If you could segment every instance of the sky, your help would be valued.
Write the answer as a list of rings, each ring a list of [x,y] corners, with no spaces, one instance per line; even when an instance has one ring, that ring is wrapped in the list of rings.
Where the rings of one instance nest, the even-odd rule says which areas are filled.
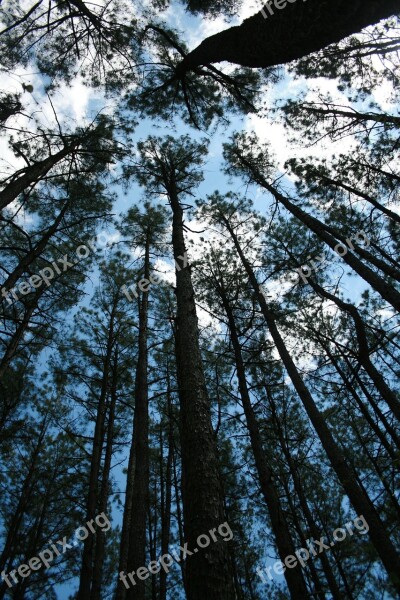
[[[148,119],[141,120],[133,136],[136,141],[153,135],[190,133],[191,137],[197,139],[204,137],[210,139],[209,154],[204,170],[205,178],[198,188],[198,197],[204,197],[218,189],[222,194],[229,191],[244,192],[244,184],[221,174],[222,156],[222,144],[236,130],[256,131],[261,141],[269,142],[277,158],[281,171],[288,158],[309,155],[328,157],[335,153],[351,151],[352,143],[349,138],[335,142],[323,140],[314,146],[307,148],[289,142],[287,132],[281,120],[266,109],[261,115],[251,115],[241,118],[233,115],[230,126],[219,128],[215,134],[195,131],[177,119],[174,131],[170,125],[155,123]],[[68,122],[72,119],[79,126],[91,120],[97,112],[106,106],[108,111],[112,111],[112,101],[105,98],[99,90],[89,89],[78,76],[71,84],[62,84],[51,99],[58,119]],[[262,101],[269,107],[304,92],[309,100],[317,98],[320,93],[329,93],[336,101],[344,106],[350,106],[345,93],[338,92],[336,82],[323,79],[308,80],[294,79],[283,66],[281,80],[277,85],[265,87]],[[22,82],[33,84],[33,93],[24,92],[23,99],[27,113],[34,110],[38,119],[44,124],[50,125],[55,123],[52,107],[44,95],[44,83],[39,76],[27,68],[20,68],[17,73],[1,75],[3,90],[20,93]],[[194,48],[206,37],[227,27],[227,23],[221,18],[212,21],[188,15],[179,3],[175,2],[160,17],[182,32],[190,49]],[[117,198],[113,211],[117,215],[125,211],[142,197],[142,192],[136,184],[132,184],[129,193],[117,188]],[[13,170],[22,164],[9,149],[7,139],[0,136],[0,175],[8,168]],[[263,3],[251,1],[244,3],[237,18],[231,22],[236,24],[259,10]],[[376,91],[374,99],[383,109],[390,109],[390,89],[383,86]],[[267,202],[264,192],[252,187],[249,191],[256,209],[263,211]],[[200,235],[192,234],[192,238],[195,242],[190,251],[194,259],[197,252],[201,252]],[[57,588],[60,600],[67,600],[72,586],[68,584]],[[353,281],[349,286],[354,297],[360,297],[364,285]],[[210,316],[199,308],[200,325],[204,327],[210,320]],[[21,213],[20,223],[29,228],[31,216]],[[125,482],[120,465],[118,473],[114,473],[122,488]],[[189,221],[190,229],[200,231],[202,227],[197,221]],[[29,119],[18,117],[18,125],[33,126]],[[288,190],[293,189],[293,179],[286,175],[285,184]],[[110,240],[116,239],[114,232],[109,230]],[[97,278],[91,278],[92,283],[88,283],[88,292]],[[171,262],[170,277],[174,271]],[[114,524],[119,520],[116,514]]]

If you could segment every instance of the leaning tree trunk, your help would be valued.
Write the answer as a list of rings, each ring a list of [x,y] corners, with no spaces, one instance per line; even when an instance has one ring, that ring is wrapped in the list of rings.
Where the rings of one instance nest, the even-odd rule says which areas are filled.
[[[18,534],[31,497],[37,474],[37,470],[38,462],[43,443],[48,427],[48,418],[45,416],[40,426],[40,430],[37,441],[32,451],[26,476],[23,483],[17,506],[11,519],[5,539],[4,547],[0,555],[0,572],[8,570],[12,563],[17,550]],[[2,600],[7,592],[8,588],[4,580],[0,585],[0,599]]]
[[[13,177],[0,193],[0,210],[3,209],[19,196],[22,192],[31,186],[35,185],[46,176],[49,171],[58,163],[70,154],[72,154],[76,149],[78,145],[78,140],[66,146],[61,150],[55,154],[48,157],[42,161],[38,161],[30,165],[22,171],[19,177]]]
[[[24,312],[21,319],[9,341],[5,352],[0,361],[0,382],[3,377],[19,348],[20,344],[24,337],[24,335],[29,326],[31,317],[38,306],[40,298],[46,292],[47,287],[43,286],[28,296],[27,297],[24,303]],[[53,280],[55,281],[61,276],[58,276]],[[2,427],[0,421],[0,432]]]
[[[346,243],[345,237],[335,230],[306,212],[301,208],[293,203],[289,198],[282,194],[270,184],[265,178],[251,163],[247,158],[236,152],[236,157],[247,170],[255,182],[272,194],[276,201],[283,205],[289,212],[299,220],[334,251],[339,242]],[[400,294],[394,287],[390,285],[380,276],[362,262],[352,251],[348,250],[341,258],[380,295],[398,311],[400,308]],[[370,253],[358,246],[354,245],[356,252],[377,266],[380,264],[379,268],[383,268],[380,260],[373,257]],[[398,277],[397,270],[389,276]],[[392,269],[385,263],[385,271]]]
[[[332,301],[342,310],[350,315],[354,323],[355,331],[358,344],[358,352],[357,359],[374,384],[383,399],[391,409],[396,418],[400,421],[400,403],[396,394],[386,382],[383,376],[373,364],[370,358],[372,351],[369,346],[368,338],[365,325],[361,316],[357,308],[352,304],[341,299],[337,296],[327,291],[316,282],[309,278],[308,282],[315,291],[322,297]]]
[[[380,428],[373,418],[364,402],[349,380],[345,372],[341,367],[338,361],[328,346],[316,332],[318,342],[325,352],[331,363],[341,378],[346,389],[354,400],[360,412],[377,438],[385,449],[387,453],[394,462],[397,458],[397,451],[392,446],[385,434]],[[376,417],[381,418],[381,413],[377,413]],[[400,450],[400,445],[398,445],[398,449]],[[372,406],[373,410],[376,405]]]
[[[333,438],[332,434],[299,372],[278,329],[274,316],[269,308],[261,291],[254,272],[244,254],[235,233],[226,217],[222,214],[222,219],[232,239],[255,293],[273,341],[293,385],[296,390],[311,421],[331,464],[351,503],[358,514],[364,516],[369,526],[369,534],[372,542],[395,588],[400,592],[400,557],[389,536],[378,514],[369,497],[359,483],[352,468],[347,462],[340,447]]]
[[[184,58],[177,70],[181,74],[198,66],[225,61],[253,68],[267,68],[299,59],[311,53],[322,49],[331,44],[336,43],[348,36],[359,32],[366,27],[399,12],[398,0],[319,0],[295,1],[291,0],[278,11],[273,2],[269,2],[273,15],[266,5],[261,11],[244,21],[240,26],[232,27],[207,38]]]
[[[199,334],[194,293],[189,264],[184,268],[177,268],[186,254],[183,227],[183,210],[180,205],[175,181],[172,176],[167,189],[173,215],[173,249],[176,267],[176,287],[177,305],[176,328],[176,354],[180,408],[180,417],[185,540],[189,549],[197,546],[196,540],[200,535],[208,533],[210,529],[216,528],[224,522],[223,496],[219,470],[217,446],[211,420],[210,401],[207,392],[199,344]],[[234,600],[235,596],[233,576],[227,544],[222,541],[210,543],[206,550],[200,550],[186,560],[186,584],[188,600]]]
[[[30,249],[20,261],[12,273],[7,278],[3,284],[2,288],[6,290],[10,290],[18,280],[27,270],[34,260],[39,257],[47,245],[52,236],[55,234],[67,211],[70,205],[70,201],[67,200],[53,223],[46,231],[40,240],[33,249]]]

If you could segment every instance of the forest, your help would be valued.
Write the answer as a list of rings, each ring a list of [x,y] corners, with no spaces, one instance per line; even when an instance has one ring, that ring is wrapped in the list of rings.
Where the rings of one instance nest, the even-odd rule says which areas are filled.
[[[0,0],[0,600],[390,600],[400,598],[400,262],[400,6],[397,0],[121,0]]]

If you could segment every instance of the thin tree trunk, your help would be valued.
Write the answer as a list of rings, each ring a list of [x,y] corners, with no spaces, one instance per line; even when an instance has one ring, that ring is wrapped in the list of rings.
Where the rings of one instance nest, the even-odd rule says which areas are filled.
[[[174,481],[173,481],[175,493],[175,499],[177,514],[177,519],[179,538],[179,543],[182,548],[184,544],[183,518],[182,516],[181,501],[177,471],[176,451],[174,447],[173,456],[173,475]],[[186,570],[186,561],[180,561],[179,566],[180,564],[182,578],[182,582],[184,589],[185,597],[187,597]]]
[[[33,449],[28,468],[21,490],[17,506],[10,522],[5,540],[4,547],[0,556],[0,572],[7,569],[7,564],[10,568],[16,550],[17,538],[18,532],[28,504],[29,504],[36,474],[37,463],[48,426],[47,417],[45,417],[41,424],[38,439]],[[0,600],[3,599],[8,589],[7,584],[3,581],[0,586]]]
[[[27,269],[37,257],[39,257],[47,245],[48,242],[57,230],[71,202],[67,201],[64,205],[54,222],[47,230],[43,236],[33,249],[26,253],[12,273],[7,278],[2,287],[6,290],[10,290],[15,284],[21,276],[25,273]],[[43,281],[43,286],[45,285]]]
[[[360,363],[371,379],[383,399],[391,409],[396,418],[400,421],[400,403],[396,395],[391,388],[387,385],[383,376],[376,368],[371,361],[370,356],[372,352],[369,346],[365,325],[357,308],[352,304],[342,300],[337,296],[327,291],[309,277],[308,282],[315,291],[321,296],[332,301],[342,310],[351,316],[354,323],[358,346],[358,352],[357,357]]]
[[[118,345],[115,350],[113,365],[112,379],[108,412],[107,437],[100,493],[99,510],[99,514],[107,514],[109,494],[110,490],[110,476],[114,438],[114,423],[117,398],[118,366]],[[99,528],[96,531],[94,561],[90,600],[101,600],[101,594],[105,547],[105,540],[106,532]]]
[[[161,555],[168,554],[170,533],[171,511],[172,472],[173,446],[174,442],[173,435],[172,407],[169,368],[167,363],[167,396],[168,418],[168,450],[165,479],[165,497],[162,509],[161,544]],[[163,568],[160,572],[160,579],[159,600],[166,600],[167,594],[167,574]]]
[[[300,522],[299,516],[294,503],[292,494],[285,476],[284,474],[282,478],[282,485],[285,491],[287,501],[293,521],[294,527],[297,532],[302,547],[307,548],[307,539]],[[326,600],[326,596],[324,588],[312,558],[307,564],[307,568],[311,576],[307,578],[311,580],[312,586],[309,581],[309,587],[314,589],[311,595],[319,600]]]
[[[384,474],[381,469],[376,459],[371,453],[367,447],[363,439],[359,430],[355,424],[354,420],[351,419],[350,422],[353,430],[363,451],[373,466],[391,503],[394,510],[397,513],[397,517],[400,521],[400,505],[395,495],[389,485]]]
[[[132,434],[127,473],[127,479],[125,497],[121,535],[119,550],[119,573],[124,572],[126,575],[127,570],[130,534],[130,529],[132,510],[132,505],[135,465],[135,460],[134,445],[133,441],[134,437],[134,429],[132,425]],[[115,600],[125,600],[126,596],[126,588],[121,579],[118,579],[115,597]]]
[[[110,369],[110,365],[114,343],[114,322],[117,300],[115,300],[110,317],[106,353],[104,358],[100,397],[98,402],[91,458],[89,478],[89,486],[86,509],[86,521],[95,520],[99,497],[99,492],[98,488],[102,454],[104,439],[104,428],[106,408],[106,401],[108,390]],[[89,600],[93,575],[94,545],[94,538],[92,533],[86,539],[84,543],[81,566],[79,588],[77,596],[77,600]]]
[[[0,381],[1,381],[8,367],[15,355],[19,347],[21,341],[29,325],[31,317],[35,309],[37,308],[39,300],[45,291],[47,289],[43,286],[41,289],[37,289],[31,298],[25,304],[25,311],[21,320],[11,338],[7,346],[6,351],[0,361]],[[0,424],[0,431],[1,429],[1,422]]]
[[[268,462],[267,455],[264,450],[258,423],[252,405],[247,385],[245,369],[240,344],[233,312],[227,297],[222,278],[218,281],[218,291],[227,317],[231,341],[234,352],[239,389],[245,416],[259,481],[262,493],[267,506],[271,521],[272,529],[282,564],[286,557],[295,553],[295,547],[280,501],[279,492],[274,484],[273,472]],[[309,594],[303,577],[301,565],[297,564],[294,568],[286,569],[284,574],[291,598],[301,600]]]
[[[318,172],[318,175],[322,181],[330,184],[336,187],[339,187],[349,192],[362,198],[367,201],[373,206],[391,219],[396,223],[400,224],[400,215],[390,210],[380,203],[373,197],[353,187],[338,180],[329,177],[321,173],[320,175]]]
[[[349,392],[354,399],[362,415],[385,449],[392,460],[396,460],[397,458],[396,452],[387,439],[384,433],[373,419],[363,401],[348,379],[348,378],[331,351],[327,345],[323,343],[321,337],[317,335],[319,343],[327,355],[331,363],[334,367],[341,378],[347,391]],[[382,412],[377,415],[380,420],[381,418]],[[400,445],[398,447],[400,451]]]
[[[320,539],[321,533],[316,524],[311,512],[295,462],[290,452],[284,436],[281,423],[277,414],[276,405],[266,383],[264,387],[271,409],[271,411],[282,450],[284,454],[293,482],[296,493],[299,499],[300,505],[312,537],[316,539]],[[333,600],[342,600],[343,597],[338,586],[328,558],[325,552],[317,555],[321,562],[324,572]]]
[[[393,426],[389,422],[385,414],[384,414],[365,384],[357,371],[351,363],[347,356],[343,355],[344,360],[348,366],[354,377],[368,401],[371,405],[375,413],[378,417],[384,426],[386,430],[398,448],[400,448],[400,438]]]

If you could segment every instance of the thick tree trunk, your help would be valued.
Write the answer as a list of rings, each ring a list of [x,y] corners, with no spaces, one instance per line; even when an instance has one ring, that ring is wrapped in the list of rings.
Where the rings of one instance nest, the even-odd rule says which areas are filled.
[[[177,307],[176,330],[176,352],[180,409],[184,520],[185,538],[189,549],[197,547],[197,538],[224,523],[223,497],[219,469],[216,439],[212,428],[209,397],[207,392],[199,344],[199,334],[194,293],[189,265],[184,268],[178,268],[186,254],[183,226],[183,211],[180,205],[173,177],[168,183],[168,194],[173,214],[173,250],[176,263],[176,285]],[[234,600],[235,596],[234,584],[227,544],[222,541],[210,543],[206,550],[200,550],[186,560],[186,584],[188,600]]]
[[[274,483],[273,473],[264,450],[258,423],[252,405],[247,385],[245,369],[240,344],[233,312],[225,291],[222,277],[218,283],[218,291],[227,317],[231,341],[234,352],[240,395],[246,419],[247,426],[261,490],[269,512],[273,532],[281,561],[284,563],[286,557],[294,554],[296,549],[281,505],[279,492]],[[295,600],[302,600],[309,594],[303,577],[301,565],[297,564],[294,568],[286,569],[284,574],[291,598]]]
[[[261,11],[244,21],[240,26],[232,27],[207,38],[196,48],[187,55],[179,67],[179,72],[183,73],[198,66],[225,61],[253,68],[266,68],[286,63],[300,58],[338,42],[348,36],[359,32],[364,28],[399,12],[398,0],[338,0],[334,3],[330,0],[290,0],[279,11],[272,1],[269,9],[267,4]]]
[[[244,255],[236,235],[225,215],[220,215],[226,227],[230,234],[257,298],[263,315],[274,343],[287,372],[311,421],[331,464],[351,503],[358,514],[364,516],[369,526],[369,534],[372,542],[394,586],[400,592],[400,558],[378,514],[369,497],[359,483],[352,468],[347,462],[339,446],[334,439],[330,430],[325,421],[324,417],[318,409],[293,360],[279,331],[274,317],[267,304],[250,264]]]
[[[135,381],[135,403],[133,449],[133,453],[135,457],[135,464],[131,515],[129,533],[129,543],[127,571],[132,572],[146,565],[146,528],[149,505],[149,437],[148,390],[148,350],[147,346],[148,330],[148,291],[143,291],[140,302],[139,311],[139,326],[138,357]],[[130,587],[126,592],[126,600],[144,600],[146,586],[145,581],[135,577],[136,585]],[[148,280],[150,273],[150,231],[148,230],[146,236],[144,262],[144,278]]]

